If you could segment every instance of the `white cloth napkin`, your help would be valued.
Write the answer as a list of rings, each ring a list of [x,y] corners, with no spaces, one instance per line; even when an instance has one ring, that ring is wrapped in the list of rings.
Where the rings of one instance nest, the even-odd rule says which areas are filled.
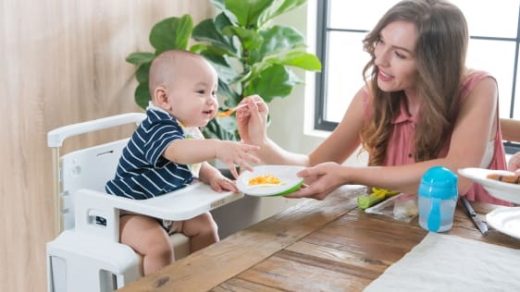
[[[371,283],[364,291],[495,291],[520,291],[520,250],[490,244],[473,240],[466,239],[451,235],[443,235],[435,233],[429,233],[423,240],[401,259],[388,268],[382,275]]]

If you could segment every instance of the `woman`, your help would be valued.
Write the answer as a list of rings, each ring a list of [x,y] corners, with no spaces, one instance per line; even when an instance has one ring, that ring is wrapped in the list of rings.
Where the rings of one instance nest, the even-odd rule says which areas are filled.
[[[467,69],[465,63],[468,39],[467,23],[462,13],[456,6],[441,0],[405,0],[398,3],[387,12],[364,40],[364,48],[372,57],[365,69],[366,85],[358,91],[337,128],[318,148],[308,155],[289,153],[278,146],[266,136],[265,123],[268,109],[259,97],[245,99],[246,106],[237,113],[239,130],[243,141],[261,146],[260,155],[264,163],[279,164],[293,164],[311,166],[299,173],[310,183],[308,187],[297,192],[294,196],[322,199],[341,184],[360,184],[385,188],[407,193],[416,193],[422,174],[429,168],[436,165],[442,165],[454,171],[466,167],[481,167],[493,169],[505,169],[505,160],[498,120],[498,96],[496,80],[484,72]],[[459,192],[470,200],[507,204],[492,197],[481,187],[461,178],[459,184]],[[361,144],[369,155],[369,167],[355,167],[340,166]]]

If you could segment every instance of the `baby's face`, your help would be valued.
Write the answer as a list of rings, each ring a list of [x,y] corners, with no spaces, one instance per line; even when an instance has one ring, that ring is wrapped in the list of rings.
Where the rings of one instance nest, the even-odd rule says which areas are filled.
[[[201,57],[196,59],[191,59],[180,66],[176,71],[177,72],[175,80],[168,86],[168,102],[171,109],[170,113],[183,123],[186,127],[201,127],[206,126],[209,121],[215,117],[218,109],[218,103],[216,94],[218,87],[218,78],[214,69]]]

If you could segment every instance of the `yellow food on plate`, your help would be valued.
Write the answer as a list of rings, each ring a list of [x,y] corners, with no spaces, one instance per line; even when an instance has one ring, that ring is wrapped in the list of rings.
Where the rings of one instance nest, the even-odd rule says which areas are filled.
[[[254,177],[250,179],[249,178],[248,184],[249,186],[262,185],[267,184],[272,185],[276,185],[281,184],[281,180],[277,177],[270,175],[262,175]]]

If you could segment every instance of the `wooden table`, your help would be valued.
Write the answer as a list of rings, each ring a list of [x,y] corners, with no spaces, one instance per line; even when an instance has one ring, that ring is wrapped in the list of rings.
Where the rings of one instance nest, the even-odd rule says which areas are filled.
[[[305,200],[291,208],[229,237],[222,241],[172,264],[159,272],[141,279],[124,287],[121,291],[288,291],[360,291],[381,274],[384,270],[403,256],[422,240],[427,233],[418,224],[416,219],[410,223],[404,223],[382,216],[366,214],[356,208],[355,197],[349,191],[335,193],[323,201]],[[457,209],[453,228],[449,233],[463,237],[520,249],[520,241],[492,230],[484,238],[461,209]],[[476,211],[482,214],[492,210],[495,206],[474,204]]]

